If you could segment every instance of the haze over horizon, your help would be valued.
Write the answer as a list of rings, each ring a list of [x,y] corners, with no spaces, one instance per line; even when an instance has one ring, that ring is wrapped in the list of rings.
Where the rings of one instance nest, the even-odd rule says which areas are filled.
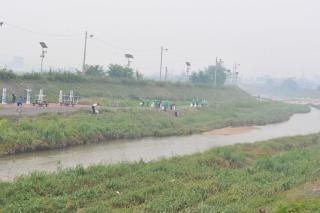
[[[245,0],[241,1],[231,0],[222,1],[202,0],[179,0],[175,1],[163,0],[144,0],[132,1],[126,0],[90,1],[62,0],[50,1],[28,0],[30,1],[3,0],[0,9],[0,21],[5,23],[0,29],[0,67],[12,64],[17,64],[20,70],[39,70],[41,48],[38,41],[45,41],[49,47],[45,60],[45,68],[76,68],[81,69],[83,53],[84,34],[86,30],[95,36],[88,41],[88,51],[87,64],[97,64],[105,66],[111,63],[126,64],[124,53],[132,53],[135,58],[132,66],[148,76],[159,72],[160,49],[162,45],[169,49],[164,58],[164,66],[168,66],[170,75],[181,74],[185,69],[185,62],[189,60],[192,64],[192,70],[199,70],[210,64],[214,64],[216,55],[220,57],[226,62],[226,66],[230,69],[235,61],[241,64],[239,70],[241,74],[247,77],[269,74],[275,76],[290,76],[299,77],[303,75],[311,77],[317,75],[320,68],[318,61],[320,50],[320,27],[317,22],[320,18],[320,2],[314,0],[304,1],[300,0],[264,1]]]

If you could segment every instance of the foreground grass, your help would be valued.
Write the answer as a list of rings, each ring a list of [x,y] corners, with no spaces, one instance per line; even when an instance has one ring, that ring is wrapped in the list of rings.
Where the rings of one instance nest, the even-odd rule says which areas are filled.
[[[320,134],[286,138],[253,144],[236,145],[211,149],[205,153],[148,163],[140,162],[129,164],[125,163],[111,166],[95,166],[85,169],[80,166],[74,169],[63,171],[53,174],[35,173],[28,177],[20,177],[12,183],[0,183],[0,209],[5,212],[144,212],[255,212],[259,209],[269,212],[317,212],[320,208],[319,197],[296,201],[288,199],[284,194],[309,182],[320,181],[319,175],[320,149]]]
[[[106,140],[137,138],[151,136],[158,136],[183,135],[201,132],[228,126],[256,125],[260,125],[288,120],[292,114],[297,113],[308,112],[310,109],[306,106],[291,105],[271,102],[261,103],[251,99],[243,99],[241,98],[233,103],[225,102],[217,103],[208,108],[196,109],[187,108],[180,111],[181,116],[177,118],[173,116],[172,112],[162,112],[158,110],[133,108],[128,110],[107,110],[103,111],[98,115],[92,115],[89,111],[84,111],[66,114],[48,114],[35,117],[30,117],[0,118],[0,155],[12,154],[21,152],[57,148],[80,144],[100,142]]]

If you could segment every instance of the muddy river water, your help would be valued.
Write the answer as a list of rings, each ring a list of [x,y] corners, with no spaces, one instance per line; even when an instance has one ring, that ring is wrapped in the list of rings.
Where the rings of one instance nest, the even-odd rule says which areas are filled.
[[[97,144],[82,145],[61,150],[48,151],[15,155],[0,158],[0,180],[9,181],[20,175],[28,174],[34,171],[45,171],[50,172],[55,171],[59,168],[67,168],[74,167],[78,165],[88,166],[98,164],[113,164],[119,162],[131,162],[140,160],[149,161],[179,155],[186,155],[204,151],[212,147],[242,143],[250,143],[258,141],[287,136],[302,135],[313,133],[320,132],[320,110],[313,109],[309,114],[297,114],[291,117],[289,121],[277,124],[261,126],[256,126],[252,128],[246,128],[246,131],[235,131],[231,129],[231,133],[229,135],[230,128],[223,131],[218,131],[218,133],[213,133],[186,136],[159,138],[148,138],[136,140],[124,140],[108,142]]]

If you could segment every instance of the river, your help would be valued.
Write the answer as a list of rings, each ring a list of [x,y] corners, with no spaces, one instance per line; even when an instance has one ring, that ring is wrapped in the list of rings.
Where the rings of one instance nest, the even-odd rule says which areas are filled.
[[[45,171],[50,172],[55,171],[59,168],[70,168],[79,165],[88,166],[98,164],[112,164],[120,162],[132,162],[140,160],[148,161],[161,159],[179,155],[186,155],[204,151],[210,148],[220,146],[241,143],[251,143],[258,141],[287,136],[302,135],[313,133],[320,132],[320,110],[312,109],[310,113],[293,115],[290,120],[282,123],[262,126],[256,126],[250,131],[244,133],[229,135],[216,135],[202,134],[186,136],[159,138],[147,138],[136,140],[121,140],[96,144],[82,145],[61,150],[48,151],[20,154],[0,158],[0,180],[5,181],[9,181],[20,175],[24,175],[29,174],[34,171]]]

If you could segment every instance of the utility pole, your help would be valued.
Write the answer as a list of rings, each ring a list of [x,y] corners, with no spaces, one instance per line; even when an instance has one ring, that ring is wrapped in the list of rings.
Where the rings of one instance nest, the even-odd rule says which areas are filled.
[[[232,75],[232,84],[235,85],[237,84],[238,78],[238,71],[237,73],[238,66],[239,66],[241,65],[235,62],[234,65],[234,67]]]
[[[82,71],[83,73],[85,72],[86,64],[86,58],[87,44],[88,34],[86,30],[85,35],[84,50],[83,63],[82,67]],[[92,38],[93,36],[92,34],[88,37]]]
[[[87,42],[87,36],[88,38],[87,34],[87,30],[85,33],[85,38],[84,49],[83,64],[82,68],[82,72],[85,73],[85,68],[86,60],[86,56]]]
[[[214,85],[217,86],[217,75],[218,61],[218,57],[216,57],[216,64],[215,62],[216,66],[215,64],[214,77]]]
[[[219,67],[219,70],[222,66],[221,65],[225,62],[220,58],[219,60],[218,57],[216,57],[216,64],[215,62],[216,66],[215,64],[214,77],[214,85],[217,86],[217,73]]]
[[[168,51],[167,47],[165,50],[163,46],[161,46],[160,62],[160,63],[160,82],[162,79],[162,74],[163,60],[163,55],[164,51]]]
[[[233,70],[231,80],[231,84],[234,85],[235,73],[237,68],[236,67],[236,63],[234,63],[233,68]]]
[[[0,24],[0,28],[3,27],[4,23],[4,22],[1,21]],[[4,66],[4,68],[5,68],[5,67]]]
[[[162,70],[163,56],[163,46],[161,46],[161,50],[160,61],[160,82],[162,79]]]

